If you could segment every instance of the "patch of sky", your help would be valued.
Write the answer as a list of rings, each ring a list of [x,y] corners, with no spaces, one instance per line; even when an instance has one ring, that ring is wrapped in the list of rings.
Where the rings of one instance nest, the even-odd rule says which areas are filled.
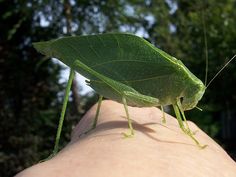
[[[48,27],[50,25],[50,21],[40,12],[39,14],[40,20],[40,26],[43,27]]]
[[[55,64],[59,64],[59,65],[63,66],[63,68],[60,73],[61,76],[58,82],[60,83],[58,84],[67,83],[69,77],[70,69],[70,68],[60,61],[55,58],[52,58],[52,59]],[[87,79],[81,75],[77,73],[76,72],[75,78],[78,82],[80,85],[82,89],[81,91],[80,89],[80,94],[83,95],[84,95],[90,92],[93,92],[93,89],[87,85],[86,84],[85,80]]]
[[[169,24],[169,29],[171,33],[175,33],[176,31],[176,26],[172,24]]]
[[[175,13],[175,12],[178,8],[177,3],[173,0],[166,0],[167,3],[170,8],[169,14],[170,13],[171,14]]]
[[[130,16],[134,15],[135,11],[133,6],[132,8],[132,6],[128,4],[129,5],[125,5],[125,7],[124,11],[126,15]]]

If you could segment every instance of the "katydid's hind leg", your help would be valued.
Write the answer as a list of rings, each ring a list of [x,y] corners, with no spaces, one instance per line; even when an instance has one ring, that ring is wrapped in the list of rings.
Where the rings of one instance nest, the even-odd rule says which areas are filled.
[[[55,156],[59,150],[59,143],[61,135],[63,124],[65,116],[65,114],[66,110],[69,97],[69,95],[73,79],[74,79],[75,74],[74,69],[73,71],[71,68],[69,77],[68,82],[66,88],[65,94],[63,102],[63,104],[61,112],[58,126],[56,136],[54,147],[53,151],[51,155],[45,159],[40,161],[41,162],[49,160]]]
[[[181,110],[180,111],[177,105],[178,104],[173,104],[173,106],[176,116],[178,122],[180,127],[184,133],[188,135],[196,144],[196,145],[202,149],[206,147],[208,145],[201,145],[199,142],[193,135],[189,128],[187,126],[187,129],[185,128],[183,122],[180,112]],[[183,113],[184,115],[184,112]]]
[[[97,107],[95,117],[93,121],[92,125],[88,130],[83,133],[79,135],[79,137],[90,132],[92,130],[96,128],[97,123],[100,111],[102,101],[103,97],[104,96],[99,95],[99,98]]]
[[[128,121],[128,123],[129,131],[131,132],[127,133],[123,133],[123,134],[125,138],[130,137],[132,137],[134,134],[134,130],[132,124],[132,122],[129,115],[127,102],[125,97],[122,97],[122,101],[124,105],[124,107]]]
[[[165,115],[164,108],[165,107],[161,106],[162,114],[162,123],[165,124],[166,123],[166,119]]]

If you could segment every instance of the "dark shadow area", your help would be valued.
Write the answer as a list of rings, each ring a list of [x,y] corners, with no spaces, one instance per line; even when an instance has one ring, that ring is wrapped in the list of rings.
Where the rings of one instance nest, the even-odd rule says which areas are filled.
[[[139,122],[134,121],[133,123],[133,127],[136,133],[136,131],[138,131],[142,133],[152,140],[164,143],[178,144],[182,144],[186,145],[195,146],[192,144],[185,143],[174,141],[168,141],[159,139],[152,135],[155,133],[157,133],[155,130],[149,127],[146,126],[151,125],[157,125],[162,126],[168,129],[168,130],[176,132],[175,130],[171,129],[164,125],[160,123],[151,123],[153,122],[142,124],[137,123]],[[128,128],[128,124],[127,121],[109,121],[111,122],[102,123],[97,126],[96,129],[92,130],[85,135],[80,138],[85,138],[88,136],[95,137],[106,136],[110,136],[119,134],[121,137],[122,139],[122,133],[124,132],[117,133],[113,133],[98,135],[93,135],[94,130],[95,131],[98,132],[102,132],[108,130],[119,128]],[[135,138],[135,135],[134,137],[131,138]]]

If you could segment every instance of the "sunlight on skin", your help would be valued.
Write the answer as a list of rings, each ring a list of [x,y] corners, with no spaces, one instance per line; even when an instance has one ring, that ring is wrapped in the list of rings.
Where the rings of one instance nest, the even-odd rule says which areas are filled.
[[[160,109],[154,108],[139,108],[129,107],[129,111],[133,124],[135,130],[135,134],[133,138],[123,138],[122,133],[127,131],[127,122],[123,105],[112,101],[103,101],[101,107],[97,128],[80,138],[79,135],[89,129],[96,112],[96,106],[92,107],[73,131],[71,142],[57,155],[52,159],[46,162],[41,163],[27,169],[16,176],[19,177],[43,177],[47,176],[54,177],[59,177],[70,176],[77,177],[81,176],[92,177],[102,177],[106,176],[113,177],[124,177],[128,176],[143,177],[153,177],[151,176],[166,177],[172,176],[179,177],[194,177],[199,176],[222,177],[234,177],[236,173],[236,164],[221,147],[203,132],[194,124],[189,122],[190,129],[196,131],[196,137],[204,144],[208,145],[203,151],[197,147],[192,140],[181,131],[176,119],[166,113],[166,124],[162,124],[162,119],[163,115]]]

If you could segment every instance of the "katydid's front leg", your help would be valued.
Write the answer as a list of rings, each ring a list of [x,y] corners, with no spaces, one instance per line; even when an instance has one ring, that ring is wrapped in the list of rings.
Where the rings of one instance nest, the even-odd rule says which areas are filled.
[[[178,122],[180,127],[184,133],[190,137],[196,144],[198,146],[202,149],[206,147],[208,145],[201,145],[198,141],[193,135],[191,131],[187,125],[186,123],[187,128],[186,129],[183,123],[183,122],[181,115],[182,113],[183,116],[185,120],[184,121],[186,121],[187,122],[185,118],[184,111],[183,113],[182,111],[180,115],[180,110],[181,111],[178,106],[177,103],[175,104],[173,104],[173,106],[176,116]]]
[[[190,129],[187,121],[185,116],[181,103],[179,98],[177,101],[178,110],[179,109],[182,116],[184,120],[186,126],[187,132],[188,130],[191,134],[191,130]],[[193,134],[193,133],[192,132],[192,134]]]
[[[190,129],[187,121],[185,116],[184,111],[182,107],[182,105],[180,101],[180,99],[177,100],[177,105],[184,120],[186,126],[187,132],[188,130],[190,134],[191,133],[193,135],[197,134],[196,133],[196,131],[191,131],[191,129]]]
[[[180,112],[179,111],[177,104],[173,104],[174,111],[179,125],[182,131],[185,132],[186,132],[186,130],[183,123]]]

